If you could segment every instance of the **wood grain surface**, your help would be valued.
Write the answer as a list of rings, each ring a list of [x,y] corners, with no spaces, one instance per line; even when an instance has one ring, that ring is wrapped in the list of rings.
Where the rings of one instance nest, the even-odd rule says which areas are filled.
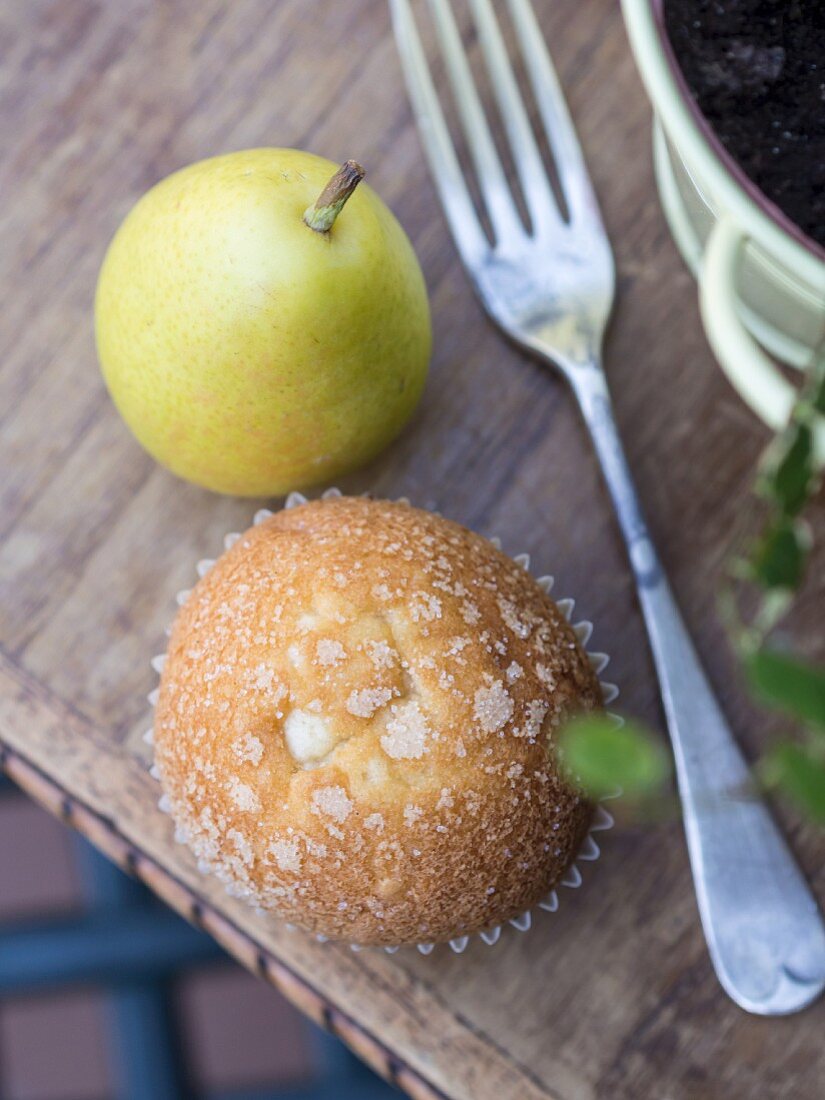
[[[342,487],[413,498],[531,555],[596,625],[593,644],[614,654],[609,676],[621,685],[623,707],[662,728],[656,686],[629,574],[597,469],[570,397],[559,380],[506,345],[481,315],[452,248],[412,124],[383,0],[167,0],[7,0],[0,8],[0,110],[5,153],[0,164],[0,262],[4,291],[0,330],[0,750],[5,767],[36,799],[77,827],[412,1095],[460,1100],[542,1100],[818,1097],[825,1077],[825,1006],[780,1021],[751,1018],[728,1002],[713,977],[700,930],[679,822],[620,829],[606,839],[603,859],[526,935],[510,930],[493,949],[476,941],[464,955],[360,952],[319,944],[256,915],[199,875],[156,807],[157,790],[134,746],[147,721],[148,658],[162,648],[177,589],[191,585],[195,560],[217,553],[224,532],[247,525],[258,503],[218,497],[178,481],[155,465],[130,437],[108,400],[95,363],[91,318],[96,270],[116,225],[143,190],[176,167],[213,153],[262,144],[298,145],[337,159],[356,157],[407,228],[422,260],[434,311],[435,349],[431,379],[420,412],[396,446]],[[655,196],[650,159],[650,116],[613,0],[538,0],[536,4],[578,124],[617,256],[620,298],[606,353],[620,425],[660,549],[715,686],[747,751],[753,753],[775,727],[748,706],[715,612],[715,591],[764,435],[723,380],[700,333],[694,285],[674,250]],[[793,622],[795,640],[812,653],[825,642],[821,555]],[[825,900],[821,834],[779,811],[820,900]]]

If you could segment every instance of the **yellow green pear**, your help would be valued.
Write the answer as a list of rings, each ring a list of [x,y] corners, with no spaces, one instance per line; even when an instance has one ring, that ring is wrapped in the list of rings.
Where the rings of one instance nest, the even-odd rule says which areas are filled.
[[[425,381],[431,349],[430,315],[424,281],[412,245],[392,213],[368,185],[357,186],[364,172],[352,161],[338,169],[326,159],[295,149],[263,148],[224,155],[193,164],[164,179],[139,200],[117,231],[101,267],[95,302],[96,341],[103,374],[115,404],[138,440],[157,460],[182,477],[219,492],[253,496],[280,495],[292,489],[330,481],[371,459],[397,435],[415,408]]]

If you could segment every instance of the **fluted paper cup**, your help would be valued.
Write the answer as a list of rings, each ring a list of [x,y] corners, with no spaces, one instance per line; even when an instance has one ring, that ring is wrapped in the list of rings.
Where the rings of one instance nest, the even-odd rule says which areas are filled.
[[[454,953],[462,953],[474,938],[490,946],[496,944],[508,927],[520,932],[529,931],[536,916],[558,911],[564,890],[578,889],[584,881],[581,866],[599,859],[601,851],[596,835],[613,827],[614,820],[604,805],[605,799],[597,803],[589,830],[578,851],[559,883],[531,908],[502,924],[471,934],[460,934],[446,941]],[[562,598],[555,601],[561,612],[570,623],[594,670],[599,677],[603,702],[607,706],[618,697],[618,687],[614,684],[600,679],[609,661],[607,653],[587,649],[593,630],[593,624],[587,620],[573,621],[575,602],[572,598]],[[284,506],[287,510],[307,502],[307,497],[294,491],[286,499]],[[554,586],[554,578],[548,574],[535,577],[539,587],[549,595]],[[197,576],[202,578],[212,567],[217,559],[203,558],[196,565]],[[242,535],[237,532],[229,532],[223,539],[224,550],[229,550]],[[262,509],[254,514],[253,525],[258,525],[274,514],[270,509]],[[157,654],[150,662],[152,669],[160,675],[166,654]],[[420,954],[429,955],[438,944],[423,942],[414,945]],[[526,569],[530,570],[530,557],[526,554],[517,554],[512,559]],[[169,813],[171,808],[166,795],[161,795],[158,805],[163,812]],[[188,598],[191,590],[181,590],[175,598],[180,607]],[[338,489],[332,488],[322,494],[322,500],[343,495]],[[148,694],[149,705],[154,708],[158,698],[158,687]],[[392,954],[400,950],[399,945],[371,948]],[[153,731],[150,727],[144,735],[145,742],[151,746],[153,742]],[[186,837],[176,828],[175,838],[178,843],[186,844]],[[207,865],[199,863],[199,870],[207,876],[211,873]],[[161,778],[154,764],[149,771],[155,779]],[[502,547],[501,539],[494,537],[489,540],[498,548]],[[368,948],[350,942],[351,950],[358,951]],[[319,933],[314,937],[321,943],[328,938]],[[618,715],[610,715],[618,725],[623,721]],[[405,497],[398,502],[410,504]],[[295,927],[285,921],[287,928]]]

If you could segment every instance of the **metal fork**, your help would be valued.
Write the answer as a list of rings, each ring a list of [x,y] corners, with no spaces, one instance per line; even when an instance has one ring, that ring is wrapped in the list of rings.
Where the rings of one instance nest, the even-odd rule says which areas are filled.
[[[689,852],[702,923],[715,970],[724,989],[743,1009],[765,1015],[789,1014],[812,1002],[825,986],[825,928],[811,892],[763,803],[733,796],[747,786],[748,770],[700,665],[645,524],[614,421],[601,355],[601,343],[614,299],[614,261],[571,118],[529,0],[506,0],[511,20],[554,161],[567,211],[566,216],[556,202],[490,0],[469,0],[481,50],[506,133],[531,225],[525,229],[492,136],[449,0],[427,0],[493,237],[490,244],[475,210],[432,79],[409,0],[390,0],[394,31],[419,131],[458,251],[487,313],[512,340],[561,371],[573,390],[597,452],[627,546],[659,678],[675,760]]]

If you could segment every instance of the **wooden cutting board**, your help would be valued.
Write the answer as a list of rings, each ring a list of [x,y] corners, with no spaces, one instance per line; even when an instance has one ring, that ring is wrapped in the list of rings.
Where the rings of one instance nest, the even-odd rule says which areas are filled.
[[[434,367],[423,406],[405,435],[379,462],[346,481],[345,489],[411,497],[526,552],[597,625],[593,644],[614,654],[609,676],[621,685],[623,707],[662,728],[656,686],[630,578],[594,461],[568,393],[558,379],[505,344],[483,317],[458,263],[417,143],[383,0],[251,0],[13,2],[0,10],[0,118],[5,136],[0,231],[4,294],[0,331],[0,749],[5,767],[35,798],[72,824],[413,1096],[472,1100],[582,1100],[589,1097],[720,1098],[816,1097],[825,1075],[825,1006],[783,1021],[751,1018],[728,1002],[713,976],[700,932],[680,824],[673,821],[613,832],[579,891],[566,891],[558,914],[543,914],[527,935],[510,929],[493,949],[476,941],[464,955],[360,952],[319,944],[254,914],[199,875],[156,807],[157,790],[134,746],[147,723],[148,658],[162,647],[176,591],[193,583],[193,562],[218,551],[223,533],[247,525],[259,502],[220,498],[175,480],[138,449],[110,405],[96,367],[91,328],[93,285],[106,242],[138,194],[171,170],[211,153],[264,144],[295,145],[339,159],[356,156],[413,237],[430,287],[435,325]],[[650,116],[613,0],[539,0],[537,6],[577,121],[617,255],[620,299],[606,354],[621,428],[661,552],[720,697],[748,752],[755,751],[772,729],[747,703],[715,612],[717,582],[764,435],[718,373],[700,331],[694,285],[675,251],[657,203],[651,171]],[[794,636],[813,651],[824,642],[822,568],[793,615]],[[823,901],[822,835],[782,813],[795,850]]]

